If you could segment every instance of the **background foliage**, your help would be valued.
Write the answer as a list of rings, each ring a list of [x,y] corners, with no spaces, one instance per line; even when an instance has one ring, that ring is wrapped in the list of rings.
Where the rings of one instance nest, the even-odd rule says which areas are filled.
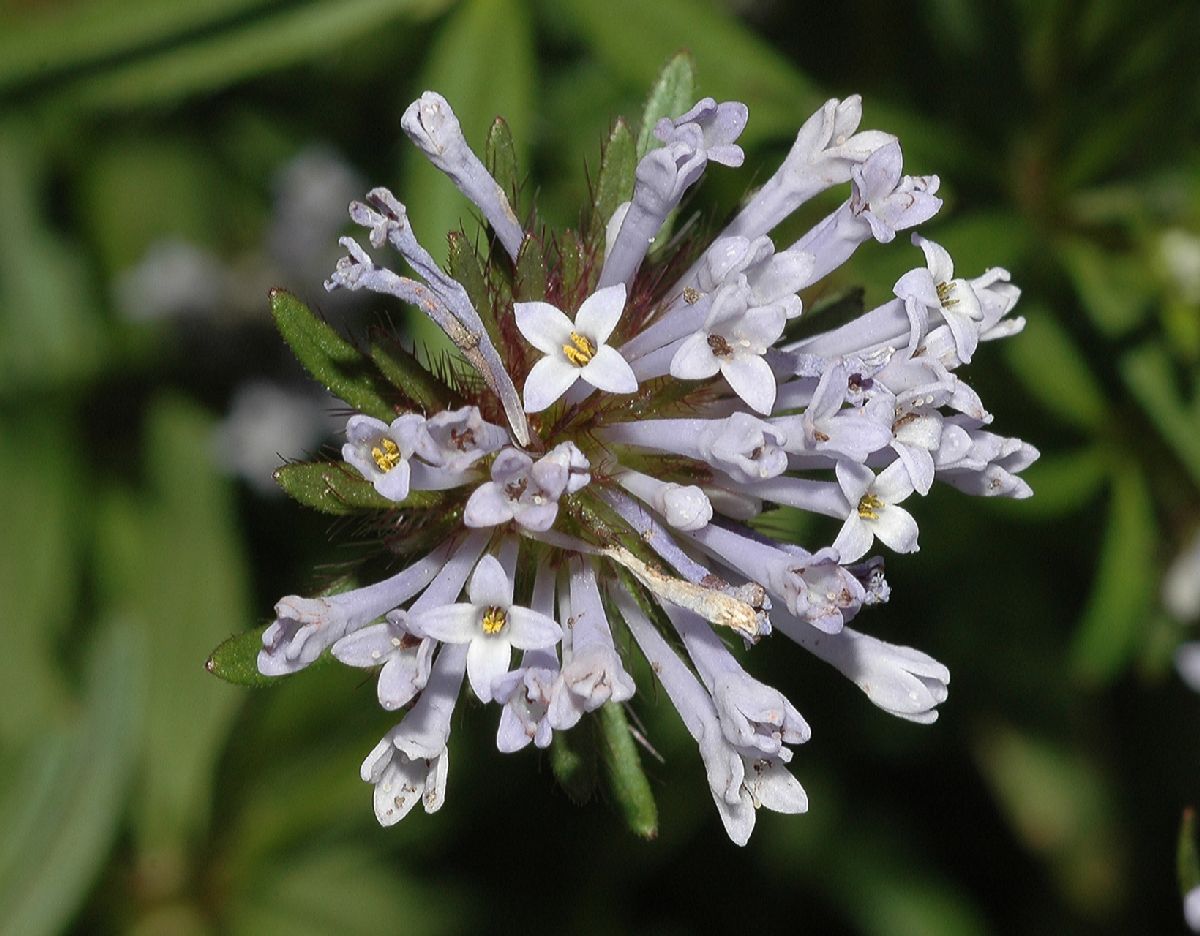
[[[1173,678],[1169,657],[1188,629],[1160,605],[1161,574],[1200,524],[1200,6],[1163,0],[791,4],[769,0],[291,0],[12,0],[0,10],[0,480],[0,593],[5,599],[0,688],[0,933],[444,933],[511,920],[593,932],[686,932],[702,925],[864,935],[1179,931],[1172,849],[1181,811],[1200,787],[1199,702]],[[306,214],[281,174],[299,153],[338,153],[351,186],[392,185],[431,248],[451,229],[476,230],[462,200],[401,141],[398,114],[425,87],[444,92],[476,145],[497,113],[507,116],[542,217],[574,224],[613,117],[636,114],[660,66],[681,47],[693,52],[702,93],[750,104],[747,171],[713,174],[694,203],[722,213],[774,167],[801,121],[825,96],[864,93],[867,124],[899,133],[911,172],[940,172],[948,205],[928,230],[969,274],[1002,263],[1025,290],[1026,334],[979,356],[970,373],[1004,429],[1042,448],[1031,502],[993,504],[938,491],[921,505],[922,554],[889,561],[894,600],[870,621],[876,634],[930,651],[954,672],[953,694],[933,728],[892,721],[798,649],[772,645],[755,669],[787,692],[816,729],[795,763],[813,804],[808,817],[766,815],[744,852],[724,842],[691,743],[647,692],[636,707],[664,763],[649,766],[661,809],[661,838],[641,843],[602,798],[576,808],[536,754],[497,755],[489,722],[470,710],[457,727],[449,807],[387,831],[376,828],[356,765],[390,723],[357,673],[326,667],[265,691],[238,690],[207,676],[202,663],[219,640],[262,621],[279,595],[319,587],[354,532],[265,493],[222,468],[247,447],[298,457],[320,446],[323,428],[277,416],[250,425],[226,417],[248,380],[298,381],[267,314],[266,287],[283,284],[358,329],[365,310],[337,307],[318,289],[336,254],[337,219],[314,247],[278,238]],[[840,276],[880,301],[915,256],[901,247],[862,251]],[[187,280],[162,263],[163,244],[182,245],[209,275]]]

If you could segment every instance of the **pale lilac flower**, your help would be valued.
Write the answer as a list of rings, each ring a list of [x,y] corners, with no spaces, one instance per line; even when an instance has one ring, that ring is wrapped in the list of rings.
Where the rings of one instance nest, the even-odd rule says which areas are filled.
[[[569,454],[565,464],[562,455],[547,455],[535,462],[531,457],[515,449],[507,448],[500,452],[492,463],[490,481],[475,489],[464,509],[464,523],[469,527],[491,527],[513,520],[530,531],[544,531],[552,526],[558,513],[558,501],[572,479]]]
[[[978,297],[969,281],[953,277],[953,262],[948,253],[939,245],[914,233],[911,240],[925,252],[927,268],[913,270],[901,277],[894,287],[895,294],[905,301],[909,314],[924,318],[930,310],[939,314],[951,331],[959,361],[966,364],[970,361],[979,342],[983,311]]]
[[[493,556],[483,556],[476,568],[469,585],[469,602],[431,608],[410,616],[406,624],[412,632],[449,644],[468,644],[467,675],[473,691],[482,702],[492,701],[492,684],[508,671],[512,648],[528,650],[552,646],[562,637],[562,630],[555,621],[530,609],[513,605],[513,581]]]
[[[577,380],[582,379],[595,388],[612,393],[633,393],[637,388],[637,379],[620,352],[606,343],[618,322],[625,303],[625,285],[619,284],[598,291],[587,298],[580,307],[573,322],[557,308],[545,302],[515,303],[514,308],[515,320],[518,328],[529,343],[546,355],[533,366],[525,385],[524,396],[526,412],[541,412],[558,400]]]
[[[332,655],[340,662],[347,665],[362,668],[380,667],[377,683],[377,693],[380,704],[386,710],[396,710],[408,704],[424,687],[428,681],[435,643],[432,639],[414,634],[407,626],[406,613],[400,610],[389,612],[385,622],[360,629],[339,639],[331,648]]]
[[[742,166],[745,152],[733,142],[741,135],[748,119],[748,109],[744,103],[734,101],[718,103],[710,97],[701,100],[678,119],[661,118],[655,126],[654,135],[665,144],[684,142],[698,152],[702,152],[707,160],[732,167]]]
[[[343,459],[361,473],[382,496],[394,501],[402,501],[409,495],[411,474],[410,461],[418,451],[427,455],[432,454],[433,446],[424,430],[425,418],[419,414],[404,414],[388,425],[377,419],[361,415],[352,416],[346,426],[347,441],[342,450]]]
[[[853,562],[865,555],[876,537],[894,551],[904,553],[917,551],[918,527],[912,515],[898,504],[904,501],[915,489],[902,462],[896,462],[876,475],[867,467],[848,462],[838,462],[836,469],[837,478],[850,509],[843,526],[832,544],[843,562]]]

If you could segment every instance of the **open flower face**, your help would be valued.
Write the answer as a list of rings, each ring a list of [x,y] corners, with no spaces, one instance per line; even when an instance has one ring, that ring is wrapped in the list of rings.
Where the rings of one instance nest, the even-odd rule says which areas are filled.
[[[886,713],[930,723],[947,695],[948,671],[931,657],[844,626],[868,626],[891,593],[872,547],[915,553],[919,499],[940,481],[971,494],[1028,496],[1019,473],[1038,453],[1024,443],[983,429],[991,417],[956,370],[988,339],[1018,332],[1021,320],[1006,318],[1018,295],[1002,269],[960,279],[944,249],[916,236],[926,261],[900,280],[891,300],[848,323],[790,342],[787,322],[805,313],[798,292],[820,282],[870,239],[885,243],[939,211],[937,176],[905,176],[900,145],[889,133],[859,129],[860,100],[829,101],[802,126],[785,161],[716,237],[698,241],[703,223],[666,238],[679,203],[707,172],[741,166],[746,156],[737,141],[750,116],[745,104],[704,98],[682,113],[648,113],[657,143],[635,163],[633,139],[621,124],[611,142],[630,158],[605,160],[582,233],[523,227],[506,180],[495,180],[467,144],[449,101],[428,91],[405,112],[402,128],[473,204],[492,232],[475,246],[458,237],[446,271],[415,238],[404,205],[387,189],[374,189],[349,209],[372,249],[395,251],[408,269],[394,273],[352,237],[326,288],[373,291],[428,314],[457,348],[457,359],[428,371],[401,342],[374,346],[359,381],[310,365],[353,409],[340,464],[284,466],[279,475],[314,480],[285,487],[332,514],[356,514],[385,550],[391,576],[335,596],[282,598],[256,658],[264,675],[294,674],[329,651],[345,665],[377,670],[381,706],[406,713],[362,764],[380,822],[390,826],[421,801],[430,813],[444,803],[454,709],[465,688],[496,712],[500,750],[538,749],[588,719],[606,736],[600,752],[638,770],[623,706],[644,704],[629,656],[640,651],[699,747],[714,805],[731,839],[745,843],[761,808],[795,814],[809,808],[793,749],[809,738],[809,726],[784,693],[753,678],[726,645],[735,632],[760,655],[787,638],[841,671]],[[840,520],[836,540],[800,545],[773,538],[749,523],[780,506]],[[831,188],[842,188],[842,204],[791,244],[772,233],[801,204]]]

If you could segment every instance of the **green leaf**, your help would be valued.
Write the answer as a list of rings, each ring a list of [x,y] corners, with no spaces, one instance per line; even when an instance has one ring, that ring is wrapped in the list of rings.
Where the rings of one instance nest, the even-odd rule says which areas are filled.
[[[1153,273],[1142,259],[1134,255],[1109,251],[1088,240],[1073,237],[1059,245],[1059,253],[1080,297],[1083,307],[1097,326],[1110,337],[1118,337],[1130,331],[1146,319],[1157,287]]]
[[[501,116],[497,116],[490,129],[485,144],[485,166],[508,197],[513,208],[519,214],[518,207],[520,184],[515,144],[508,122]]]
[[[153,664],[147,679],[146,740],[141,774],[142,789],[133,814],[140,847],[179,856],[206,831],[217,761],[243,695],[207,678],[202,668],[207,653],[223,636],[243,628],[251,619],[247,565],[237,526],[232,485],[209,460],[214,421],[194,405],[179,398],[153,400],[145,424],[144,482],[139,489],[110,491],[102,501],[98,527],[97,592],[103,606],[143,627]]]
[[[79,592],[81,554],[91,515],[91,502],[81,484],[78,429],[70,415],[55,409],[39,408],[17,409],[0,418],[0,476],[3,480],[5,536],[0,541],[0,594],[5,596],[4,646],[0,656],[0,750],[42,730],[55,717],[63,714],[70,698],[58,664],[56,651],[70,622]]]
[[[1114,795],[1097,765],[1060,742],[1034,737],[1007,726],[998,726],[985,733],[977,745],[976,756],[982,773],[1015,833],[1028,849],[1047,861],[1062,891],[1078,911],[1099,921],[1122,899],[1124,847],[1114,823]]]
[[[297,297],[283,289],[273,289],[269,294],[273,316],[280,333],[302,365],[335,396],[363,413],[387,421],[395,417],[395,412],[381,394],[378,379],[362,354],[328,325],[315,316]]]
[[[1173,366],[1167,352],[1158,341],[1149,341],[1123,355],[1119,362],[1120,372],[1126,384],[1140,405],[1189,472],[1196,484],[1200,486],[1200,414],[1195,408],[1200,402],[1198,398],[1191,408],[1182,401],[1172,381]]]
[[[435,506],[444,500],[444,493],[436,491],[412,491],[403,502],[392,501],[377,492],[371,483],[343,462],[290,463],[276,470],[273,477],[286,493],[301,504],[329,514],[344,515],[373,510],[424,509]]]
[[[1200,854],[1197,850],[1196,833],[1196,817],[1195,810],[1189,807],[1183,811],[1177,843],[1177,873],[1181,896],[1185,896],[1191,891],[1200,886]]]
[[[416,409],[428,413],[455,406],[461,402],[458,394],[432,373],[414,354],[403,347],[398,340],[378,340],[371,343],[368,350],[370,359],[375,363],[384,379],[399,391],[407,402]]]
[[[1102,428],[1109,408],[1099,382],[1086,363],[1086,356],[1047,309],[1036,306],[1026,309],[1027,325],[1023,333],[1005,342],[1006,359],[1028,393],[1035,398],[1049,411],[1068,424],[1093,434]]]
[[[0,936],[48,936],[62,932],[105,868],[105,860],[116,837],[137,758],[145,701],[147,653],[141,630],[125,621],[113,621],[103,628],[89,654],[78,720],[70,727],[46,731],[19,762],[19,773],[0,785],[9,792],[0,807],[0,908]]]
[[[597,778],[597,758],[594,740],[588,731],[554,732],[550,748],[550,765],[555,778],[571,800],[577,804],[585,803],[591,799],[595,789]]]
[[[593,202],[586,230],[586,241],[592,252],[599,254],[603,249],[607,224],[618,207],[632,197],[637,159],[635,143],[627,124],[622,120],[617,120],[603,151],[600,169],[594,188]]]
[[[693,62],[687,53],[679,53],[672,57],[663,68],[649,95],[644,110],[637,140],[636,151],[638,160],[660,144],[654,136],[654,129],[660,119],[665,118],[673,119],[685,113],[695,102],[695,79]]]
[[[397,921],[401,932],[429,936],[476,931],[466,920],[472,905],[469,894],[458,894],[452,885],[426,883],[396,870],[387,856],[358,845],[336,845],[297,853],[293,849],[255,870],[251,881],[237,881],[230,932],[235,936],[324,936],[335,931],[341,936],[377,936],[383,921]]]
[[[638,752],[622,705],[610,701],[600,708],[598,715],[599,746],[609,789],[622,811],[629,827],[639,837],[650,840],[657,838],[658,832],[657,808],[649,782],[642,768]]]
[[[257,688],[275,684],[283,678],[263,675],[257,668],[257,656],[262,647],[262,636],[268,625],[262,626],[227,638],[214,649],[204,664],[207,671],[225,681],[237,685]]]
[[[82,256],[49,225],[51,195],[50,161],[40,148],[37,128],[22,121],[4,120],[0,122],[0,228],[0,394],[33,386],[42,390],[85,377],[99,368],[108,342],[95,306],[94,287]]]
[[[1045,453],[1032,465],[1023,472],[1022,476],[1034,490],[1036,496],[1022,505],[1033,513],[1045,515],[1060,515],[1081,509],[1096,497],[1108,476],[1109,458],[1098,446],[1067,452]]]
[[[147,47],[160,45],[194,31],[215,26],[236,16],[243,15],[270,4],[270,0],[195,0],[186,4],[171,0],[94,0],[82,5],[47,4],[26,6],[20,15],[12,5],[0,13],[0,90],[32,81],[42,82],[56,73],[72,67],[130,54]]]
[[[632,88],[647,88],[657,80],[660,64],[675,55],[681,48],[689,52],[706,93],[720,100],[734,99],[748,103],[752,116],[740,143],[751,146],[766,138],[793,137],[804,119],[821,104],[825,97],[774,48],[720,6],[688,0],[611,0],[602,4],[589,0],[560,0],[554,8],[598,56],[603,60]]]
[[[1158,537],[1153,504],[1144,479],[1137,469],[1121,461],[1114,468],[1108,524],[1101,546],[1094,584],[1072,645],[1071,666],[1076,675],[1089,682],[1106,683],[1119,675],[1137,651],[1155,605],[1154,591],[1157,580],[1155,553]]]
[[[327,51],[351,47],[354,41],[397,19],[424,17],[445,7],[447,0],[317,0],[305,3],[278,5],[261,16],[233,23],[233,28],[198,34],[191,42],[131,61],[118,59],[117,67],[73,81],[58,93],[59,101],[71,108],[132,110],[224,88],[253,77],[312,59]]]
[[[521,301],[543,300],[546,294],[547,272],[542,243],[531,235],[526,235],[517,257],[514,284],[514,299]]]
[[[553,244],[555,255],[554,265],[560,271],[561,279],[560,291],[563,298],[564,309],[577,308],[584,298],[580,293],[582,284],[584,249],[578,233],[571,228],[559,232]]]

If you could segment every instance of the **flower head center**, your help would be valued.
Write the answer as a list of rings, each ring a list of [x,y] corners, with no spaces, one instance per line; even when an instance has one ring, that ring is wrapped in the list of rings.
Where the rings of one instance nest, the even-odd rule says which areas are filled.
[[[379,440],[379,444],[372,447],[371,452],[372,457],[379,470],[385,473],[390,471],[400,464],[402,457],[399,447],[392,439],[385,437]]]
[[[496,635],[504,628],[507,622],[507,614],[505,609],[497,606],[490,606],[486,610],[482,620],[482,629],[485,635]]]
[[[587,337],[573,330],[569,336],[570,344],[563,344],[563,352],[568,361],[578,367],[586,366],[593,358],[596,352],[596,345]]]
[[[871,494],[866,494],[860,500],[857,506],[857,513],[861,518],[869,520],[878,520],[878,511],[884,507],[884,503],[878,496]]]
[[[941,304],[945,309],[958,303],[958,299],[951,298],[951,284],[947,282],[941,282],[936,285],[936,291]]]

